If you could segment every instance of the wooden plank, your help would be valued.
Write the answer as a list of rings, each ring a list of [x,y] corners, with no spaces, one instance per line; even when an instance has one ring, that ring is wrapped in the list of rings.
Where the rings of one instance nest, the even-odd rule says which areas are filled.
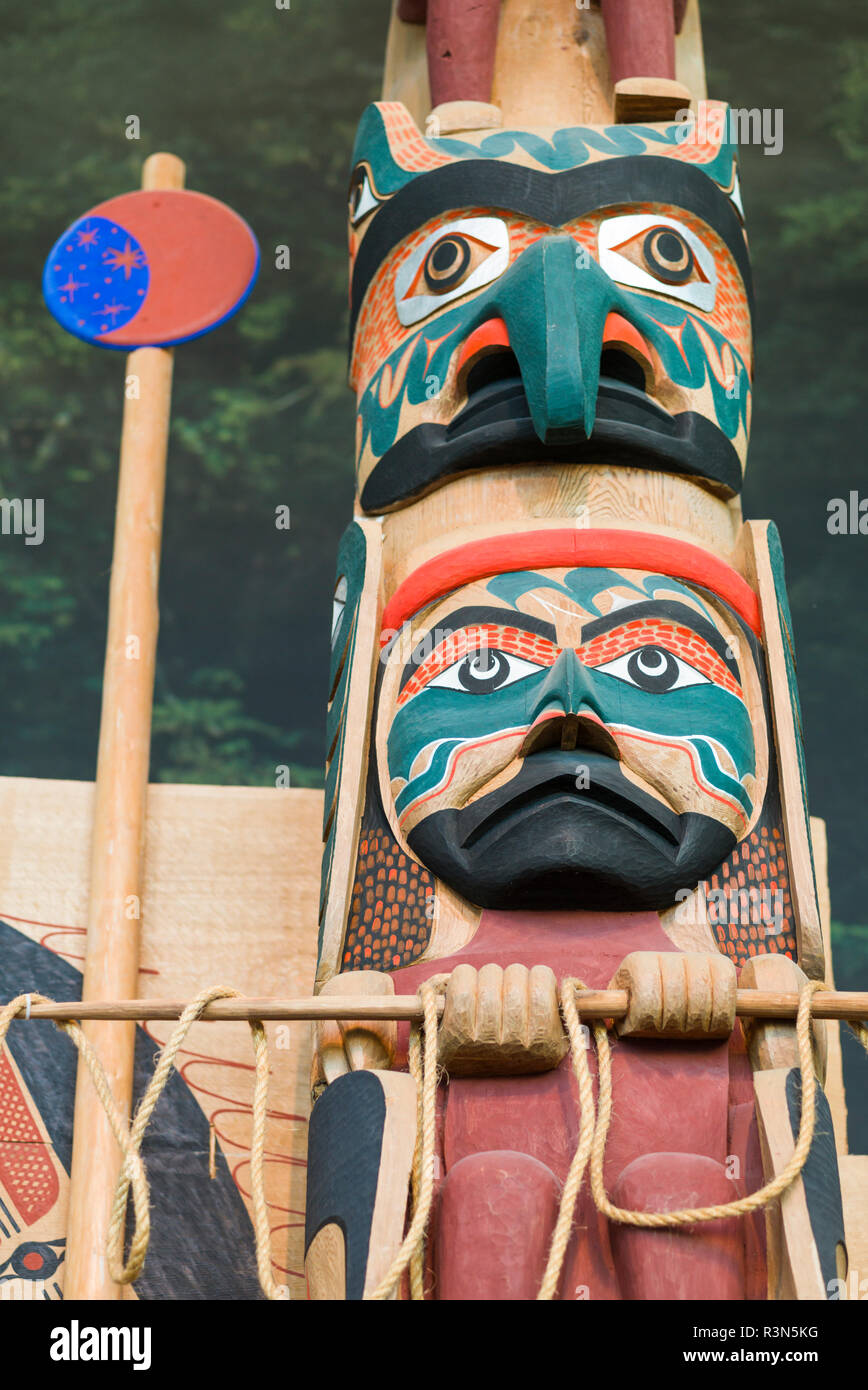
[[[227,983],[250,995],[262,993],[263,983],[286,997],[308,996],[313,988],[321,842],[322,793],[314,790],[153,784],[149,787],[142,906],[142,951],[137,991],[145,998],[172,994],[188,1000],[207,984]],[[23,934],[81,967],[85,934],[93,788],[91,783],[0,777],[0,916]],[[272,1085],[266,1144],[266,1191],[273,1228],[272,1243],[277,1279],[288,1284],[293,1298],[303,1298],[303,1224],[310,1055],[309,1024],[269,1025]],[[248,1210],[252,1080],[249,1029],[242,1023],[196,1024],[178,1063],[206,1119],[215,1124],[218,1142]],[[169,1037],[171,1022],[150,1024],[147,1032],[161,1043]],[[7,982],[7,993],[18,992],[14,981]]]
[[[838,1155],[848,1153],[847,1122],[847,1107],[844,1086],[840,1022],[829,1021],[826,1025],[827,1041],[827,1064],[824,1086],[833,1120]],[[831,907],[828,874],[828,846],[825,820],[811,816],[810,823],[821,925],[827,963],[825,978],[830,987],[834,987],[834,973],[831,936]]]
[[[388,31],[382,89],[382,100],[403,102],[418,126],[423,129],[431,105],[427,63],[425,25],[404,23],[397,16],[398,0],[393,0],[390,26]]]
[[[691,107],[695,107],[698,102],[707,98],[707,86],[703,44],[702,38],[699,0],[688,0],[681,31],[676,37],[675,49],[676,65],[676,79],[691,91],[692,97]]]
[[[798,1177],[779,1201],[771,1203],[766,1209],[767,1235],[768,1295],[770,1300],[825,1300],[827,1296],[810,1221],[804,1183]],[[754,1084],[766,1181],[782,1171],[795,1149],[786,1097],[786,1085],[789,1067],[754,1073]]]
[[[855,1282],[855,1289],[848,1287],[848,1297],[868,1298],[868,1155],[845,1155],[838,1159],[844,1208],[845,1229],[849,1267],[848,1286]]]
[[[764,620],[764,645],[777,754],[784,830],[790,874],[790,885],[799,953],[799,964],[811,978],[823,979],[828,969],[815,885],[809,825],[803,800],[799,769],[798,743],[800,738],[788,680],[786,655],[778,617],[776,589],[769,550],[768,533],[771,523],[748,521],[743,526],[737,551],[737,565],[759,597]]]

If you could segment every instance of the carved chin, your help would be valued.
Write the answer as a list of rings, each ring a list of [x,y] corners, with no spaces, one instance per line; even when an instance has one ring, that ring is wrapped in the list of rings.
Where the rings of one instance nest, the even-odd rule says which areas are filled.
[[[737,838],[718,821],[698,813],[675,814],[626,780],[614,759],[583,752],[581,760],[590,770],[589,786],[576,790],[576,756],[553,751],[531,757],[514,780],[461,810],[438,810],[417,825],[407,838],[411,849],[424,865],[451,888],[482,908],[593,909],[609,911],[662,910],[675,904],[679,890],[691,890],[731,853]]]

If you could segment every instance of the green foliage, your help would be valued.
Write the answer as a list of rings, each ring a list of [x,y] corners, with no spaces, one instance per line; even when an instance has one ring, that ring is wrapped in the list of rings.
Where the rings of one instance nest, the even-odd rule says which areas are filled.
[[[868,991],[868,926],[858,926],[846,925],[833,921],[831,934],[832,942],[832,954],[836,985],[841,988]]]
[[[142,160],[155,149],[172,149],[188,163],[188,185],[222,198],[249,220],[263,248],[260,280],[239,318],[177,352],[165,528],[153,775],[161,779],[273,784],[275,764],[291,763],[293,784],[321,780],[333,555],[351,505],[353,408],[345,382],[345,188],[353,131],[359,112],[376,93],[388,12],[387,0],[360,7],[328,0],[284,10],[253,0],[222,7],[200,0],[128,0],[121,8],[68,0],[27,8],[5,2],[0,7],[5,44],[4,129],[16,135],[6,146],[0,209],[0,496],[44,498],[46,535],[42,547],[25,547],[21,537],[0,537],[1,772],[76,777],[93,776],[123,381],[123,357],[72,340],[52,322],[41,303],[41,269],[47,251],[64,226],[101,199],[138,186]],[[276,530],[275,513],[281,505],[291,508],[292,530]],[[141,118],[141,141],[125,139],[126,116]],[[276,269],[275,251],[290,246],[291,270]]]

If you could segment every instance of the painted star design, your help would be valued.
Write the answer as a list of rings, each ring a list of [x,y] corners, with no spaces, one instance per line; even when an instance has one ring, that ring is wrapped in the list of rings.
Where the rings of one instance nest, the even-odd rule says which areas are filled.
[[[74,295],[77,290],[87,287],[86,285],[75,281],[70,272],[67,282],[59,287],[61,291],[65,291],[69,298],[70,302],[74,302]]]
[[[97,245],[99,230],[98,228],[91,229],[86,227],[77,231],[78,241],[78,245],[88,248]]]
[[[129,306],[121,304],[113,303],[105,306],[94,312],[100,316],[107,315],[111,315],[113,325],[118,314],[125,311]]]
[[[125,279],[129,280],[132,269],[144,268],[146,263],[142,251],[138,249],[133,249],[128,237],[123,251],[112,248],[103,253],[103,258],[113,271],[123,269],[125,274]]]

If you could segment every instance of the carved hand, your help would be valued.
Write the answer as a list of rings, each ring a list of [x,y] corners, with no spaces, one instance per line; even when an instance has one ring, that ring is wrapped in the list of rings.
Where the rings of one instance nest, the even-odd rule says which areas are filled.
[[[610,989],[628,989],[630,997],[628,1014],[616,1024],[621,1036],[700,1038],[727,1037],[734,1027],[737,983],[735,966],[728,957],[717,953],[672,951],[668,952],[634,952],[625,958],[609,985]]]
[[[559,1015],[556,977],[550,967],[512,964],[504,969],[494,964],[485,965],[478,971],[468,964],[461,964],[453,971],[446,989],[445,1007],[440,1030],[438,1055],[441,1065],[452,1075],[494,1075],[534,1073],[555,1068],[567,1051],[567,1040]]]

